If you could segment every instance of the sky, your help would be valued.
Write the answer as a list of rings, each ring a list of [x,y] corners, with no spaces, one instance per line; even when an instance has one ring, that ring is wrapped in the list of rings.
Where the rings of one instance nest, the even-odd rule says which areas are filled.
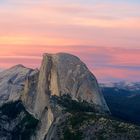
[[[51,53],[64,52],[71,53],[80,57],[82,61],[84,61],[100,82],[117,81],[123,80],[130,81],[139,81],[140,71],[140,7],[140,0],[87,0],[37,0],[0,0],[0,70],[8,68],[19,63],[32,68],[40,67],[41,58],[43,53]]]

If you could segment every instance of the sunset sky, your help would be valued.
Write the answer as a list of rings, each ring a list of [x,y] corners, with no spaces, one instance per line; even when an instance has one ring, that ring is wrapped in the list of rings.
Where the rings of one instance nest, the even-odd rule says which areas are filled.
[[[48,53],[65,52],[74,54],[80,57],[84,61],[100,82],[125,80],[130,81],[140,81],[139,76],[140,78],[140,0],[70,0],[0,0],[0,69],[4,69],[20,63],[28,67],[34,67],[32,68],[40,67],[40,63],[42,58],[42,54],[46,52]]]

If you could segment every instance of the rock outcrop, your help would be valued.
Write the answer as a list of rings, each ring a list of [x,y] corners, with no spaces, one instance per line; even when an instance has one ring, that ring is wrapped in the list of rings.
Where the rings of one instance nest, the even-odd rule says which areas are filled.
[[[36,72],[37,71],[32,69],[26,68],[25,67],[21,65],[17,65],[11,68],[1,72],[0,75],[0,106],[4,105],[3,104],[3,103],[12,102],[10,101],[15,101],[19,100],[20,97],[22,93],[22,91],[24,88],[24,83],[27,77],[28,77]]]
[[[90,72],[86,66],[80,59],[75,56],[69,54],[64,53],[60,53],[56,54],[44,54],[43,59],[41,66],[40,71],[26,68],[20,65],[14,67],[8,70],[4,71],[0,73],[0,102],[2,106],[5,103],[13,102],[17,101],[21,101],[25,108],[27,112],[31,114],[36,120],[40,120],[37,126],[35,135],[32,135],[31,138],[33,140],[50,140],[52,137],[52,132],[56,132],[51,131],[57,123],[57,122],[63,118],[63,114],[66,108],[65,103],[61,104],[63,102],[58,98],[64,97],[68,95],[71,99],[69,99],[75,102],[73,103],[78,105],[78,107],[88,111],[88,110],[93,108],[100,113],[105,114],[109,112],[109,110],[107,106],[103,96],[100,91],[97,81],[94,75]],[[87,106],[85,107],[83,106],[83,102]],[[82,104],[79,105],[77,104],[78,102]]]
[[[44,107],[49,106],[47,103],[51,95],[62,96],[68,94],[75,100],[84,101],[84,100],[99,107],[99,110],[105,111],[109,111],[109,110],[105,102],[104,98],[99,89],[97,81],[94,75],[90,72],[86,66],[80,59],[75,56],[68,54],[64,53],[61,53],[57,54],[53,54],[55,55],[49,54],[44,54],[44,55],[40,71],[38,83],[38,88],[36,100],[35,105],[35,113],[39,116],[40,116],[44,108]]]
[[[98,110],[101,112],[109,112],[109,110],[101,93],[96,79],[94,75],[90,72],[86,66],[80,59],[75,56],[69,54],[63,53],[60,53],[56,54],[44,54],[39,74],[37,73],[31,76],[29,76],[25,83],[25,86],[24,91],[22,96],[22,100],[24,103],[28,111],[32,114],[38,119],[41,120],[38,129],[38,131],[36,136],[36,140],[37,139],[43,140],[47,133],[53,122],[61,113],[60,114],[55,116],[53,109],[50,102],[51,100],[49,99],[53,96],[57,96],[60,97],[64,95],[69,95],[71,96],[73,100],[80,101],[80,102],[85,101],[95,106],[97,111]],[[56,110],[59,112],[61,110],[60,108]]]

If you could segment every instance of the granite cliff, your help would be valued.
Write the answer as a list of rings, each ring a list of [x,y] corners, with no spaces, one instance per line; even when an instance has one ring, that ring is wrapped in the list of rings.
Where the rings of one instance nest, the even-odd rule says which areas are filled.
[[[113,124],[109,118],[110,113],[109,109],[99,88],[98,83],[94,75],[90,72],[85,64],[78,58],[70,54],[62,53],[56,54],[44,54],[43,59],[40,70],[35,70],[26,68],[20,64],[0,73],[0,138],[4,140],[31,140],[58,140],[62,139],[66,140],[70,139],[71,140],[85,139],[88,140],[92,139],[96,139],[99,137],[94,133],[96,132],[100,133],[101,128],[105,130],[105,134],[107,135],[107,139],[109,140],[110,136],[108,132],[103,127],[103,125],[106,129],[110,129],[114,135],[112,138],[113,140],[117,134],[114,128]],[[129,129],[135,136],[139,137],[138,133],[140,132],[138,127],[133,126]],[[100,118],[104,118],[101,122],[105,119],[107,124],[100,124]],[[122,139],[128,133],[129,135],[129,131],[122,133]],[[119,127],[121,123],[116,123],[115,127]],[[89,136],[89,132],[94,134],[94,136]],[[129,138],[135,138],[131,134]],[[133,127],[133,132],[131,129]]]
[[[55,107],[54,109],[54,103],[51,103],[52,99],[53,96],[57,96],[60,97],[65,95],[69,95],[73,100],[80,101],[80,102],[85,101],[95,106],[96,110],[100,111],[101,112],[109,112],[109,110],[106,104],[103,96],[101,93],[96,79],[86,66],[80,59],[75,56],[69,54],[63,53],[59,53],[57,54],[44,54],[39,74],[35,74],[34,76],[29,77],[27,81],[26,82],[22,100],[27,109],[38,119],[41,121],[39,127],[39,129],[37,135],[37,139],[43,139],[47,135],[48,131],[52,124],[54,120],[60,117],[62,112],[62,107]],[[34,86],[30,83],[34,82]],[[55,112],[60,112],[58,113]]]

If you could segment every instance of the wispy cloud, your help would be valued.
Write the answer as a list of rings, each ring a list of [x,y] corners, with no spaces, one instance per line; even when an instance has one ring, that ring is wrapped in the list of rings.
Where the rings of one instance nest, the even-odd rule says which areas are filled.
[[[116,3],[104,1],[100,2],[94,1],[95,2],[88,1],[87,4],[83,2],[75,2],[73,1],[69,2],[64,0],[60,2],[61,1],[56,0],[52,1],[43,1],[45,0],[38,1],[34,0],[28,1],[22,1],[12,0],[6,2],[0,6],[0,18],[3,20],[0,20],[0,43],[3,44],[34,44],[39,44],[58,45],[56,44],[65,45],[84,45],[113,46],[138,47],[140,44],[140,24],[139,26],[140,19],[140,15],[139,4],[131,4],[126,2],[122,4],[121,2]]]
[[[100,80],[115,79],[121,79],[138,80],[139,75],[140,45],[140,3],[135,0],[133,2],[129,0],[128,1],[122,0],[115,1],[107,0],[100,1],[96,0],[89,0],[85,1],[79,0],[73,0],[69,1],[63,0],[39,0],[26,0],[22,1],[16,0],[6,0],[0,2],[0,63],[0,67],[5,68],[9,67],[18,63],[22,63],[30,67],[37,67],[40,65],[41,55],[45,52],[53,53],[58,52],[68,52],[79,56],[97,76]]]

